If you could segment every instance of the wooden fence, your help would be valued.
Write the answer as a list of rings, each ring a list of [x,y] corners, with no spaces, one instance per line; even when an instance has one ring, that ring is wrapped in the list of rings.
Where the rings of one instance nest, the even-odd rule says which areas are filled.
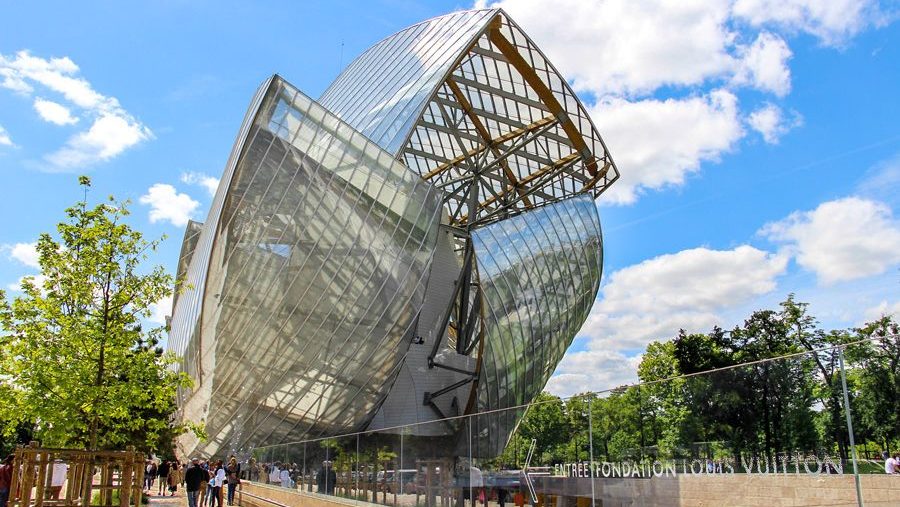
[[[88,507],[92,505],[106,507],[140,505],[144,481],[145,457],[131,447],[125,451],[91,451],[64,449],[41,448],[33,441],[29,446],[16,448],[9,502],[10,507]]]

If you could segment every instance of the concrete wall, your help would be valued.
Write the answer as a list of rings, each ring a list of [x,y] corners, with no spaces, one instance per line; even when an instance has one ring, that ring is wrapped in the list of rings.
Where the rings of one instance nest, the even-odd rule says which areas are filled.
[[[798,507],[857,507],[854,475],[750,475],[738,474],[720,476],[712,475],[684,475],[646,479],[595,479],[593,485],[594,507],[710,507],[733,506]],[[287,507],[358,507],[364,503],[335,497],[326,497],[268,485],[244,482],[242,486],[245,492],[267,499]],[[542,499],[545,507],[590,507],[591,478],[546,478],[537,487],[547,493]],[[900,507],[900,476],[862,475],[863,499],[866,507]],[[241,495],[238,503],[243,507],[278,507],[278,505]],[[399,503],[414,505],[414,498]]]

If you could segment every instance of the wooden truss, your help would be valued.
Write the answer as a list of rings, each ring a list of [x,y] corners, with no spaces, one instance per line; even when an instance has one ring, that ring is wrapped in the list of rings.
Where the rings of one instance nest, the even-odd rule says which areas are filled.
[[[618,178],[618,173],[600,137],[584,109],[567,84],[524,33],[498,13],[446,78],[431,100],[412,133],[403,153],[406,164],[444,191],[451,226],[471,229],[584,192],[597,196]]]

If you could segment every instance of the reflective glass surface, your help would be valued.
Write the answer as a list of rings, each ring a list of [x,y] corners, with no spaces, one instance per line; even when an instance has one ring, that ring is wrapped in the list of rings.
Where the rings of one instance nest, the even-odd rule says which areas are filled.
[[[318,100],[324,107],[390,152],[397,153],[403,145],[413,125],[436,89],[468,47],[484,28],[496,10],[487,9],[458,12],[421,22],[378,42],[350,64]]]
[[[253,478],[241,487],[249,493],[297,506],[310,501],[332,501],[336,505],[377,505],[410,507],[623,506],[683,507],[700,506],[895,506],[900,490],[897,476],[888,474],[882,453],[897,446],[896,440],[881,441],[881,434],[870,433],[866,425],[866,397],[874,393],[887,394],[893,388],[852,379],[900,374],[900,367],[892,365],[889,372],[859,355],[897,346],[900,334],[885,340],[881,337],[753,361],[745,361],[691,373],[693,360],[726,352],[718,348],[689,352],[672,340],[645,353],[640,373],[641,383],[613,387],[596,378],[586,382],[584,393],[564,399],[547,393],[525,406],[417,424],[257,448],[243,458],[257,466],[285,466],[298,471],[296,484],[269,483]],[[507,413],[516,418],[527,413],[508,441],[488,454],[479,449],[479,435]],[[749,338],[750,347],[762,346],[770,339],[764,333]],[[449,428],[455,439],[437,436],[442,431],[431,427]],[[893,410],[892,400],[882,399],[882,409]],[[715,330],[710,335],[715,342],[725,334]],[[694,334],[689,340],[706,340]]]
[[[481,380],[478,385],[477,412],[527,405],[541,391],[587,316],[597,294],[602,270],[602,243],[599,219],[594,202],[589,195],[584,194],[478,229],[473,236],[480,281],[484,296],[485,341]],[[502,450],[521,413],[506,411],[474,420],[476,454],[494,455]]]
[[[420,308],[440,220],[440,199],[431,187],[394,158],[278,77],[272,80],[251,123],[232,174],[225,182],[225,194],[211,214],[212,245],[203,263],[198,258],[190,265],[206,283],[192,291],[194,308],[178,308],[176,313],[195,314],[198,322],[191,324],[186,317],[173,324],[172,339],[184,355],[183,368],[195,378],[194,390],[181,394],[185,418],[204,422],[212,439],[201,444],[188,438],[182,441],[186,453],[208,453],[361,428],[386,394],[412,338],[416,314]]]

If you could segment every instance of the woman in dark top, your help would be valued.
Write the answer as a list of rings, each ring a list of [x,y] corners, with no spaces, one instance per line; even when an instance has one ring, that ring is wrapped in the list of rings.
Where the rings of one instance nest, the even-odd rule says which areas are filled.
[[[240,473],[240,465],[238,464],[235,456],[232,455],[226,468],[227,490],[227,503],[230,507],[233,503],[235,490],[240,481],[239,477]]]

